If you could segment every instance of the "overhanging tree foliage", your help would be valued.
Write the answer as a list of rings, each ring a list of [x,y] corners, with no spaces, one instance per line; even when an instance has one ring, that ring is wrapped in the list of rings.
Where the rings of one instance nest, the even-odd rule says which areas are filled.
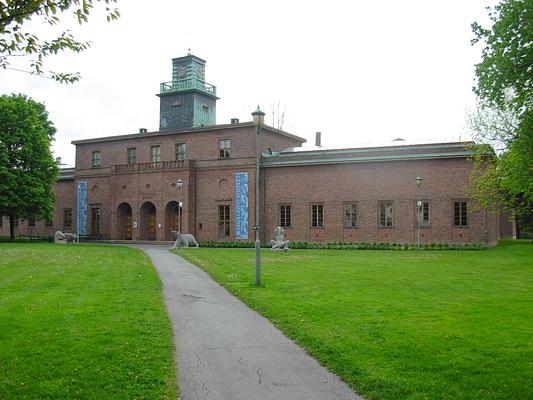
[[[533,11],[533,0],[501,0],[497,6],[489,10],[489,16],[493,25],[488,29],[475,22],[472,26],[475,37],[472,44],[483,43],[482,61],[476,65],[476,85],[473,90],[478,95],[479,105],[478,112],[471,117],[470,126],[477,141],[493,145],[496,149],[495,153],[490,146],[478,146],[479,153],[474,159],[475,168],[472,177],[472,194],[485,206],[497,205],[508,211],[513,210],[522,219],[533,211]]]
[[[58,176],[58,164],[52,155],[50,145],[54,137],[56,130],[48,116],[45,106],[23,95],[1,95],[0,100],[0,215],[6,215],[10,217],[10,237],[14,240],[14,226],[16,218],[51,218],[54,209],[55,195],[51,189]]]
[[[40,75],[47,73],[54,79],[60,82],[69,83],[80,80],[80,73],[71,73],[48,71],[44,71],[44,59],[49,56],[54,55],[64,51],[81,52],[85,50],[90,46],[90,42],[79,41],[68,30],[50,31],[50,37],[42,38],[32,31],[39,22],[53,27],[61,23],[61,18],[65,18],[69,14],[76,19],[79,24],[88,23],[91,10],[97,2],[105,6],[107,21],[116,20],[120,15],[117,9],[109,6],[118,0],[2,0],[0,4],[0,67],[18,69],[11,66],[13,58],[18,60],[22,57],[29,56],[30,60],[25,65],[24,71]]]

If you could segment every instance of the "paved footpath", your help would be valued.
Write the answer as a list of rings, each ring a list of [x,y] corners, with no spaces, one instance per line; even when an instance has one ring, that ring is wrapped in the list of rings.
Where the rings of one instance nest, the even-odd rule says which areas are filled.
[[[250,309],[215,282],[202,270],[168,251],[168,246],[135,245],[149,255],[163,282],[165,300],[174,330],[177,359],[177,374],[182,400],[214,399],[235,400],[289,399],[294,400],[338,400],[342,399],[361,400],[344,382],[321,366],[298,346],[286,337],[266,319]]]

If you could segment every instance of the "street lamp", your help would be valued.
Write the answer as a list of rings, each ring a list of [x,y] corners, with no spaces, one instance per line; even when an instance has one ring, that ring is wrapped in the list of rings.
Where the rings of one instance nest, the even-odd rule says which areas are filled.
[[[259,105],[256,111],[252,112],[253,122],[256,129],[256,165],[255,188],[255,206],[254,227],[253,227],[255,234],[256,276],[255,285],[260,287],[260,239],[259,235],[260,227],[259,204],[260,163],[260,136],[261,130],[264,120],[265,113],[260,110]]]
[[[417,190],[417,201],[416,205],[417,215],[417,244],[416,246],[417,250],[420,250],[420,235],[421,215],[422,203],[420,199],[420,189],[423,179],[419,176],[418,175],[415,179]]]
[[[178,197],[178,209],[179,225],[179,229],[180,235],[182,232],[182,208],[183,204],[181,200],[182,195],[181,194],[181,190],[183,186],[183,181],[180,177],[177,182],[176,184],[178,189],[179,196]]]

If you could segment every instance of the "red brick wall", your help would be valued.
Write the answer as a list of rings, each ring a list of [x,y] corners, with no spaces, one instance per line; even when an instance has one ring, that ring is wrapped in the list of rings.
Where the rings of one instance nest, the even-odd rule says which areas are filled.
[[[283,203],[292,205],[292,227],[285,230],[289,240],[304,241],[389,242],[412,243],[416,241],[416,190],[415,177],[420,176],[424,179],[420,191],[421,199],[430,203],[431,217],[431,227],[421,229],[421,243],[442,242],[460,243],[467,242],[485,243],[485,228],[489,244],[497,240],[497,222],[495,216],[475,211],[473,202],[469,201],[468,228],[453,228],[453,199],[465,199],[464,189],[468,184],[468,176],[471,166],[465,158],[457,159],[448,159],[319,165],[269,168],[264,169],[265,182],[264,215],[267,221],[266,228],[267,238],[271,237],[274,229],[279,223],[279,205]],[[394,203],[394,228],[378,228],[378,201],[389,200]],[[357,202],[359,228],[343,228],[343,206],[344,202]],[[324,229],[311,228],[310,207],[312,203],[324,204]]]
[[[464,200],[471,164],[464,158],[434,158],[414,160],[317,164],[311,165],[267,167],[262,169],[261,225],[265,227],[262,233],[263,239],[271,240],[275,228],[279,223],[279,204],[291,204],[292,226],[286,230],[287,239],[295,241],[388,242],[414,243],[416,239],[415,216],[416,189],[415,176],[421,176],[423,181],[420,193],[421,199],[430,203],[431,227],[421,229],[421,242],[426,243],[496,243],[499,227],[497,217],[484,211],[476,211],[474,202],[468,201],[468,227],[458,228],[453,227],[453,200]],[[194,233],[199,240],[220,240],[218,230],[218,205],[229,205],[231,216],[231,236],[223,240],[235,240],[235,172],[249,172],[249,241],[253,240],[255,164],[255,130],[252,126],[241,126],[159,135],[138,135],[130,139],[77,144],[76,180],[58,182],[55,188],[58,195],[54,227],[44,228],[44,221],[38,222],[34,232],[46,234],[62,228],[63,207],[73,208],[73,221],[72,232],[76,232],[76,185],[79,180],[88,180],[89,225],[91,207],[99,207],[101,211],[101,234],[118,239],[123,228],[118,226],[117,209],[122,202],[128,203],[132,209],[132,219],[138,226],[132,231],[134,239],[142,239],[143,221],[140,210],[145,202],[152,202],[156,209],[156,239],[170,240],[168,212],[179,200],[184,201],[182,231]],[[174,160],[175,143],[187,143],[187,161],[182,165],[166,169],[152,169],[128,171],[115,171],[112,165],[126,163],[126,147],[137,147],[137,163],[149,162],[149,145],[161,144],[161,161]],[[277,151],[300,144],[297,140],[266,130],[261,134],[261,149]],[[394,227],[380,229],[378,222],[378,203],[387,200],[394,203]],[[358,206],[358,228],[344,228],[343,206],[345,202],[356,202]],[[324,204],[324,228],[310,228],[310,206],[314,203]],[[231,159],[218,160],[218,138],[229,138],[231,142]],[[91,153],[94,149],[102,151],[102,168],[90,169]],[[301,160],[322,156],[317,152],[313,154],[300,154],[290,157]],[[185,183],[180,193],[175,184],[180,177]],[[27,232],[27,227],[22,222],[18,232]],[[2,232],[9,232],[5,218]]]

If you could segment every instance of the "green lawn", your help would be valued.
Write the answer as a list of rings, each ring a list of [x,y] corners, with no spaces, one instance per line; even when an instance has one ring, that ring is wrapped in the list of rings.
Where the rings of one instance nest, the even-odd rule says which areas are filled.
[[[70,245],[3,243],[0,247],[0,399],[175,399],[177,395],[172,331],[163,301],[161,283],[148,258],[140,251],[124,247],[88,245]]]
[[[254,249],[189,249],[176,251],[208,272],[211,276],[253,308],[269,319],[322,363],[369,399],[533,399],[533,247],[530,242],[503,242],[494,249],[478,251],[359,251],[293,250],[288,253],[263,252],[263,288],[254,288]]]

